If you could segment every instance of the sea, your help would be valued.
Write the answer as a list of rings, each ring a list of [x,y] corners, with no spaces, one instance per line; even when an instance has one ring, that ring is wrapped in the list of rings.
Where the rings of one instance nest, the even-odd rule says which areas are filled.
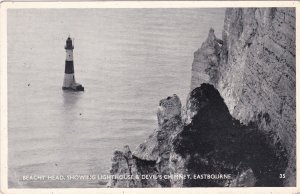
[[[7,59],[8,91],[8,188],[90,188],[105,187],[107,180],[93,179],[94,175],[108,175],[111,167],[111,158],[114,151],[123,149],[124,145],[129,145],[132,151],[150,135],[157,126],[157,109],[160,100],[174,94],[178,94],[184,106],[190,88],[191,70],[194,53],[208,36],[209,28],[214,27],[217,38],[222,36],[225,9],[200,8],[174,9],[112,9],[8,9],[8,23],[7,27],[8,51]],[[62,90],[66,55],[64,47],[69,36],[73,39],[75,76],[76,81],[85,87],[85,92],[68,92]],[[77,178],[85,175],[90,178]]]

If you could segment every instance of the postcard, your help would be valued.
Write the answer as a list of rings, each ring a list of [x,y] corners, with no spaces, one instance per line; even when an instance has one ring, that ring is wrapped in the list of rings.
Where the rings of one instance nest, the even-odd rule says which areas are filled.
[[[1,155],[1,193],[155,193],[159,192],[174,193],[299,193],[297,134],[296,93],[296,56],[299,52],[297,35],[299,24],[299,1],[251,1],[247,2],[219,1],[202,2],[196,1],[116,1],[80,2],[1,2],[1,9]]]

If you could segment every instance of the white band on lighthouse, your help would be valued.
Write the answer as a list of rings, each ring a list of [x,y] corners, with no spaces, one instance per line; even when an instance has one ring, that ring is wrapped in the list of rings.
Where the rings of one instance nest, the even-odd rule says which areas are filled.
[[[73,61],[73,50],[66,50],[66,61]]]
[[[74,74],[65,74],[64,77],[63,87],[71,87],[76,85],[76,83],[75,79]]]

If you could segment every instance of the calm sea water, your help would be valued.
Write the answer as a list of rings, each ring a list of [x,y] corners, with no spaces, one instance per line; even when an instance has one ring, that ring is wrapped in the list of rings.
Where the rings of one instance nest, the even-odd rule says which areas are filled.
[[[114,149],[122,149],[125,144],[129,145],[132,150],[146,139],[157,126],[156,113],[159,100],[175,93],[179,96],[184,104],[190,87],[191,67],[193,59],[193,54],[206,38],[210,27],[215,27],[216,36],[220,37],[224,18],[224,9],[60,9],[54,10],[44,9],[8,10],[8,144],[9,187],[102,187],[95,181],[52,181],[48,180],[40,181],[23,181],[22,176],[35,175],[46,176],[51,175],[108,174],[111,164],[111,157]],[[75,39],[74,60],[76,81],[84,85],[86,92],[62,92],[61,87],[63,82],[65,55],[64,45],[68,34]]]

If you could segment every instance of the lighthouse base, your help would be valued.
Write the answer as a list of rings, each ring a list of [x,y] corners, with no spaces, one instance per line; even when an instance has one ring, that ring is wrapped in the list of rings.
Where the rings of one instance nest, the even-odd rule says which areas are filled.
[[[77,91],[84,91],[84,87],[80,84],[72,86],[68,87],[64,87],[63,85],[62,90]]]

